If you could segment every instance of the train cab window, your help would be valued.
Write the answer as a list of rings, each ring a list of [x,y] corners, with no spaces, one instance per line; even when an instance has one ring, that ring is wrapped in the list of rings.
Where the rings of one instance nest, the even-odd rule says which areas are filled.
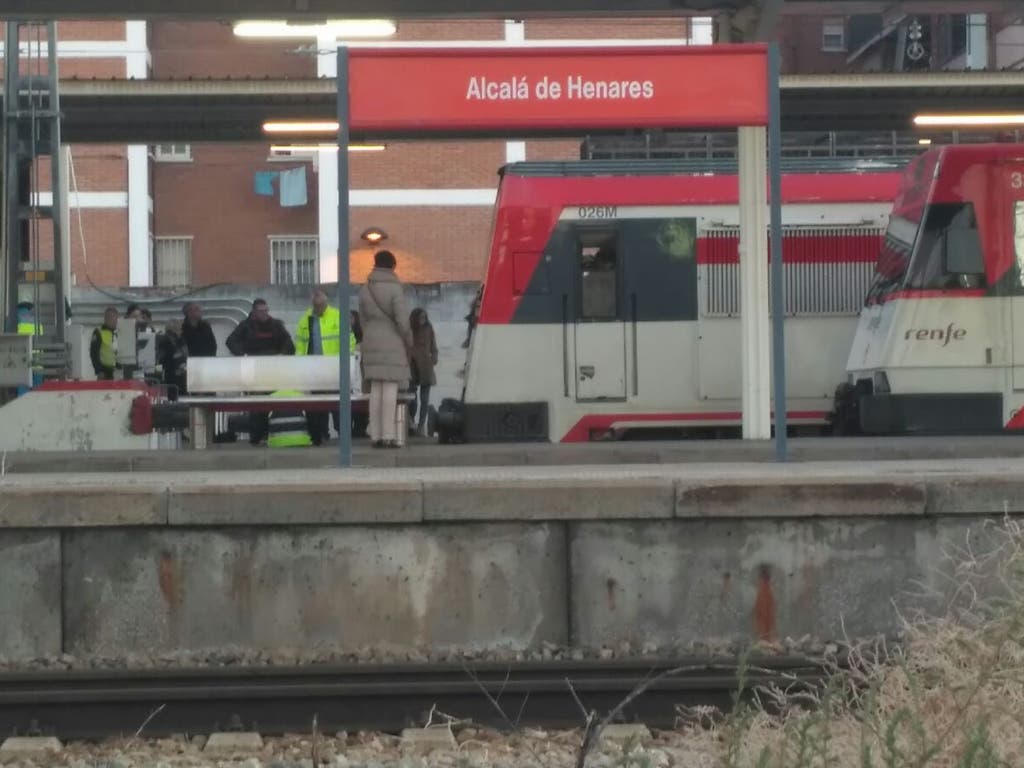
[[[985,288],[986,284],[984,261],[974,208],[971,203],[943,203],[929,206],[913,257],[909,284],[911,288],[951,290]]]
[[[615,232],[593,230],[595,231],[579,231],[578,236],[578,259],[580,298],[579,320],[615,320],[618,316],[618,290],[619,258],[617,238]]]
[[[1024,200],[1015,201],[1014,212],[1014,251],[1019,283],[1021,287],[1024,287]]]
[[[866,303],[882,302],[887,295],[901,288],[905,279],[920,219],[920,211],[907,210],[900,215],[893,214],[890,218]]]

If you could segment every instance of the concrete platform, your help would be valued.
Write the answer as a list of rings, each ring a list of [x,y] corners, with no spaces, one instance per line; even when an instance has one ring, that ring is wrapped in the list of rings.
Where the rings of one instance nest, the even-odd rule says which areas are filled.
[[[355,441],[353,464],[359,467],[389,467],[614,465],[741,462],[771,462],[775,460],[774,443],[765,441],[709,440],[592,443],[580,444],[485,444],[442,446],[422,438],[411,438],[404,450],[373,450],[365,440]],[[332,468],[338,465],[337,446],[282,450],[253,448],[246,444],[217,445],[205,451],[6,452],[3,462],[5,473],[60,472],[122,472]],[[791,462],[993,458],[1024,458],[1024,434],[949,438],[919,437],[871,438],[797,438],[789,440],[789,458]]]
[[[921,583],[934,587],[934,596],[916,607],[935,608],[948,586],[943,575],[943,551],[982,531],[987,521],[1024,513],[1024,458],[950,460],[582,466],[328,469],[67,474],[13,473],[0,479],[0,581],[18,586],[0,593],[0,657],[23,658],[67,652],[78,656],[140,654],[223,648],[356,650],[367,645],[441,649],[529,648],[548,643],[585,646],[767,639],[892,633],[898,625],[893,603]]]

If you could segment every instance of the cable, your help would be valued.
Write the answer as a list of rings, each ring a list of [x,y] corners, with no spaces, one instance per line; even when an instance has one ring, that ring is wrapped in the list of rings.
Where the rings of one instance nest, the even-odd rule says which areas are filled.
[[[93,280],[89,272],[87,245],[85,236],[81,205],[75,205],[76,215],[78,225],[85,279],[89,286],[104,296],[119,302],[132,302],[154,304],[159,304],[175,302],[187,297],[195,295],[203,291],[232,284],[227,282],[219,282],[191,288],[187,291],[176,294],[156,300],[139,302],[139,297],[130,295],[115,293],[96,284]],[[69,144],[68,149],[68,162],[70,179],[73,192],[77,197],[79,192],[72,151]]]

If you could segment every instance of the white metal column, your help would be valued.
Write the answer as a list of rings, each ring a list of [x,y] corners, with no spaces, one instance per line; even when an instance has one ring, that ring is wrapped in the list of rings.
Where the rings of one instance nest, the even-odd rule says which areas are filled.
[[[525,40],[525,22],[517,20],[505,20],[504,29],[505,42],[509,45],[522,44]],[[526,160],[526,141],[506,141],[506,163],[522,162]]]
[[[152,264],[150,214],[151,208],[149,155],[147,145],[132,145],[127,146],[129,277],[129,285],[135,287],[151,286],[153,282],[153,268]],[[126,26],[126,77],[138,80],[148,79],[149,71],[149,57],[146,21],[127,21]]]
[[[742,434],[744,439],[767,439],[771,438],[770,384],[771,378],[769,338],[769,302],[768,259],[766,207],[767,203],[767,167],[766,163],[767,135],[765,127],[740,127],[738,133],[740,242],[739,247],[742,374]]]
[[[336,151],[333,147],[328,150],[320,150],[317,165],[318,201],[319,266],[319,280],[324,283],[333,282],[337,275],[337,257],[339,241],[338,220],[338,171]],[[317,76],[323,78],[333,78],[337,76],[337,40],[332,37],[321,37],[317,43]]]

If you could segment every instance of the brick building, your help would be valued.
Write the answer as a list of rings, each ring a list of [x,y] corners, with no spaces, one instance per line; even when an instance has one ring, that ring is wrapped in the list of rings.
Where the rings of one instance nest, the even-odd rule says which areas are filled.
[[[337,238],[334,155],[327,153],[272,154],[267,144],[208,144],[160,146],[78,145],[71,147],[71,240],[73,281],[76,286],[204,286],[219,283],[298,283],[333,279]],[[351,152],[352,280],[364,278],[372,251],[359,237],[370,226],[387,232],[386,245],[399,255],[401,276],[409,282],[477,281],[484,267],[498,167],[510,160],[580,158],[581,140],[536,141],[388,142],[383,152]],[[237,38],[227,23],[129,22],[60,23],[58,51],[62,77],[211,78],[332,76],[333,56],[328,41],[261,41]],[[917,19],[927,56],[908,59],[908,43],[918,39],[914,18],[877,15],[852,17],[786,17],[779,29],[785,72],[816,72],[1022,66],[1019,21],[964,15]],[[679,44],[711,42],[711,20],[659,19],[399,22],[396,41],[481,41],[500,46],[524,40],[662,40]],[[305,196],[294,184],[286,201],[280,194],[281,171],[299,184],[305,175]]]

